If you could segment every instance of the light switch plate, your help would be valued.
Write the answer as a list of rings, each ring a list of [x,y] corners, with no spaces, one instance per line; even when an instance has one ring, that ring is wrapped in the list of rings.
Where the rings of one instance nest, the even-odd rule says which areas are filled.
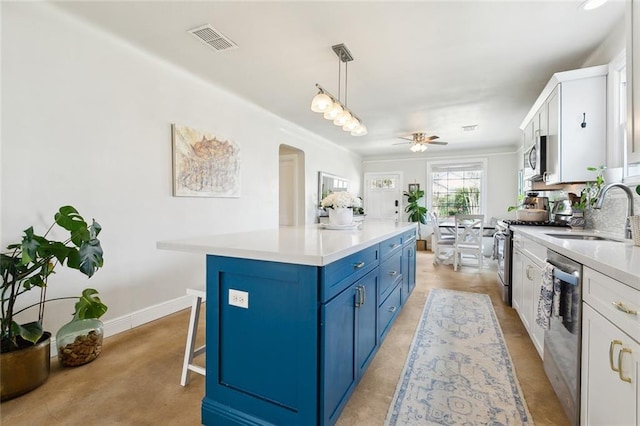
[[[248,309],[249,297],[249,293],[247,292],[233,289],[229,289],[229,305],[235,306],[243,308]]]

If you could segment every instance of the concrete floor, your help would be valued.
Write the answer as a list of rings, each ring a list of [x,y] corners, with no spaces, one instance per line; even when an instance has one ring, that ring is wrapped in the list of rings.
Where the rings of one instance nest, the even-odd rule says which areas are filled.
[[[51,375],[45,384],[30,393],[0,404],[0,424],[13,425],[200,425],[200,404],[204,391],[204,377],[194,374],[187,388],[179,385],[189,312],[186,310],[106,339],[100,357],[92,363],[76,368],[61,368],[53,359]],[[504,334],[529,409],[537,425],[568,425],[568,421],[544,373],[541,361],[515,311],[501,303],[495,268],[488,268],[480,272],[470,268],[454,272],[451,266],[432,265],[432,252],[417,252],[417,286],[398,317],[338,421],[339,426],[355,425],[362,426],[382,425],[392,398],[428,293],[431,288],[446,288],[485,293],[490,295]]]

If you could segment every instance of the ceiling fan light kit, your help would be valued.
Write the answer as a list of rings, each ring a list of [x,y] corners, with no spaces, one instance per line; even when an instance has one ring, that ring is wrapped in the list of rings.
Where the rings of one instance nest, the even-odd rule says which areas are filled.
[[[399,139],[404,139],[410,141],[410,150],[416,153],[423,152],[427,150],[427,146],[431,144],[440,145],[447,145],[449,142],[434,141],[440,137],[436,135],[427,136],[425,132],[416,132],[411,134],[411,137],[400,136]]]
[[[318,84],[315,84],[319,91],[312,100],[311,106],[311,110],[315,112],[322,113],[324,118],[333,122],[336,126],[340,126],[345,131],[349,132],[353,136],[361,136],[367,134],[367,128],[357,116],[350,110],[346,107],[347,89],[347,69],[348,62],[353,60],[352,55],[344,44],[331,46],[333,50],[339,58],[338,93],[340,95],[340,87],[341,63],[345,63],[345,103],[340,102],[340,96],[336,97]]]
[[[425,144],[417,142],[415,142],[411,144],[410,150],[413,152],[423,152],[427,150],[427,146]]]

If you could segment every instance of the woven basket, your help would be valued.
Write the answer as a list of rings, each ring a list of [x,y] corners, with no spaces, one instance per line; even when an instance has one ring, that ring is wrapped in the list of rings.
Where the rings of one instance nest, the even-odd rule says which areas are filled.
[[[635,246],[640,246],[640,215],[630,216],[631,227],[632,231],[632,238]]]

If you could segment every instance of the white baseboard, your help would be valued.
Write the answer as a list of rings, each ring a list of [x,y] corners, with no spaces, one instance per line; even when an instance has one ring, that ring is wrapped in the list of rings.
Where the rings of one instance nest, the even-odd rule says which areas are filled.
[[[187,308],[190,308],[193,301],[192,296],[185,295],[176,299],[171,300],[139,310],[127,315],[123,316],[104,322],[103,330],[105,338],[112,336],[174,313]],[[57,345],[54,337],[51,338],[51,357],[57,356]],[[185,330],[189,326],[185,323]]]

